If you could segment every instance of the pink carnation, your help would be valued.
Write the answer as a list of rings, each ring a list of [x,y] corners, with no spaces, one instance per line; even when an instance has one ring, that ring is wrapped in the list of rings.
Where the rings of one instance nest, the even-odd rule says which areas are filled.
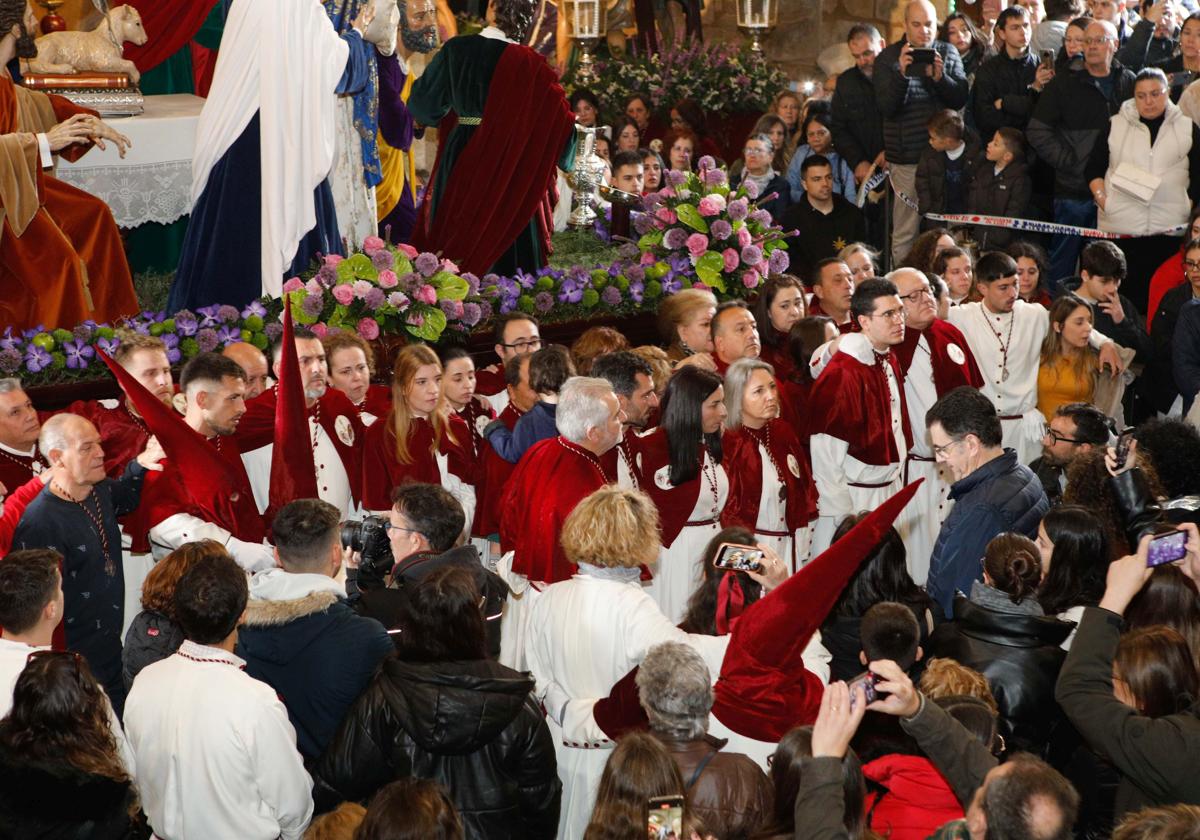
[[[718,215],[722,210],[714,199],[717,196],[706,196],[698,203],[698,210],[701,216],[709,217]]]
[[[315,323],[310,326],[310,329],[317,338],[325,338],[329,331],[327,325],[320,323]]]
[[[749,230],[742,226],[737,232],[738,243],[740,247],[744,248],[752,243],[753,239],[752,235]]]
[[[731,248],[727,248],[721,253],[724,260],[724,269],[728,272],[732,272],[738,267],[740,259],[737,251]]]
[[[369,341],[377,339],[380,334],[379,324],[372,318],[362,318],[357,325],[357,333],[364,339]]]
[[[363,251],[369,254],[382,250],[385,246],[384,240],[377,236],[367,236],[363,242]]]
[[[348,284],[340,284],[333,287],[332,292],[335,299],[339,304],[348,305],[352,303],[354,299],[354,290],[352,286]]]
[[[404,255],[410,259],[414,258],[418,255],[418,251],[410,245],[406,244],[399,244],[398,248]]]
[[[437,300],[437,291],[432,285],[424,284],[417,292],[415,296],[419,302],[431,305],[436,304]]]
[[[320,280],[315,277],[312,278],[304,284],[304,289],[311,295],[323,295],[325,289]]]
[[[699,233],[694,233],[687,238],[687,247],[690,254],[698,257],[707,250],[709,243],[708,237]]]
[[[676,224],[678,220],[677,215],[674,211],[669,208],[663,207],[657,210],[655,214],[657,219],[667,225],[671,225]]]
[[[283,292],[286,293],[297,291],[304,288],[304,282],[298,277],[292,277],[285,282],[282,288]]]
[[[646,251],[641,254],[639,261],[641,265],[652,265],[658,261],[652,252]]]
[[[329,254],[324,257],[324,264],[331,267],[336,267],[344,259],[341,255],[333,254]]]
[[[748,289],[752,289],[757,288],[761,281],[761,277],[757,271],[752,269],[743,274],[741,279],[744,286]]]
[[[363,299],[374,287],[369,281],[363,280],[359,280],[354,282],[352,287],[354,292],[354,296],[359,299]]]
[[[385,269],[379,273],[378,279],[378,283],[381,288],[386,289],[392,288],[398,285],[398,279],[395,273],[391,270]]]
[[[443,259],[442,264],[442,270],[446,271],[453,274],[459,274],[459,267],[455,263],[448,259]]]

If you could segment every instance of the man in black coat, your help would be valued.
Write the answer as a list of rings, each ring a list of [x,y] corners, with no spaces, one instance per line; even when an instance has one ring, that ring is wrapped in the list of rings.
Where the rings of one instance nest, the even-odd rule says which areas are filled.
[[[781,221],[784,230],[794,230],[798,233],[788,240],[789,254],[793,271],[802,277],[809,278],[814,267],[821,259],[834,256],[843,248],[851,243],[864,240],[866,232],[864,217],[860,209],[833,192],[832,168],[827,158],[821,155],[810,155],[802,164],[801,177],[805,190],[799,201],[786,210]]]
[[[989,141],[996,130],[1002,127],[1010,127],[1024,130],[1030,119],[1038,96],[1054,75],[1053,64],[1041,65],[1038,57],[1030,51],[1031,24],[1028,10],[1022,6],[1011,6],[1001,11],[996,23],[996,31],[1004,46],[1001,52],[983,62],[976,73],[972,91],[972,108],[976,125],[984,142]]]

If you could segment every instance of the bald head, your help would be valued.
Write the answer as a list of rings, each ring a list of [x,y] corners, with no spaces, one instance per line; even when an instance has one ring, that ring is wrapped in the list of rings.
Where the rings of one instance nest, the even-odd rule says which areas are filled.
[[[1097,77],[1107,76],[1111,71],[1112,63],[1118,47],[1118,34],[1115,26],[1107,21],[1094,20],[1085,30],[1085,44],[1084,51],[1085,67],[1090,75]]]
[[[913,48],[926,48],[933,42],[938,24],[936,11],[932,4],[924,0],[910,0],[905,9],[904,15],[906,40]]]
[[[221,354],[234,361],[242,368],[246,375],[246,388],[245,399],[252,399],[262,393],[267,388],[268,374],[268,365],[267,360],[263,352],[253,345],[246,342],[239,342],[228,345]]]
[[[886,278],[895,284],[905,308],[906,327],[917,330],[923,330],[931,324],[936,316],[936,307],[930,284],[924,273],[914,268],[899,268],[888,274]]]

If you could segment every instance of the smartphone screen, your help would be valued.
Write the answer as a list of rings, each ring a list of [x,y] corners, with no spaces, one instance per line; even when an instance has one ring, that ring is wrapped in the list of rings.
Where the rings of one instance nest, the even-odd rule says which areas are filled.
[[[730,543],[723,543],[718,550],[717,555],[713,562],[717,568],[739,571],[757,571],[761,570],[764,552],[757,547]]]
[[[1134,429],[1131,427],[1122,431],[1119,435],[1115,449],[1115,457],[1118,468],[1124,466],[1127,458],[1133,437]]]
[[[1052,67],[1054,63],[1055,55],[1054,50],[1043,50],[1041,53],[1041,64]]]
[[[1154,567],[1174,562],[1186,556],[1187,532],[1180,530],[1176,530],[1153,538],[1149,544],[1147,558],[1147,567]]]
[[[683,812],[684,796],[665,796],[651,798],[648,802],[648,828],[647,835],[650,840],[680,840],[683,836]]]
[[[850,691],[851,701],[853,704],[855,695],[854,689],[856,685],[862,684],[864,691],[864,696],[868,705],[878,699],[879,695],[875,687],[878,678],[874,673],[867,671],[849,681],[847,686]]]

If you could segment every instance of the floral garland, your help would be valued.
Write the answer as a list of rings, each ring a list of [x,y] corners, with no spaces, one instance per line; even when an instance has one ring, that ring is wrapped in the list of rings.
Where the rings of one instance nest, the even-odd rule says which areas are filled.
[[[353,331],[367,340],[403,333],[421,341],[436,342],[454,334],[462,338],[497,315],[521,310],[549,323],[656,311],[660,298],[690,287],[710,288],[719,298],[738,297],[757,286],[766,273],[787,270],[784,234],[765,211],[755,208],[752,184],[731,191],[723,172],[702,158],[700,174],[669,173],[668,187],[647,197],[647,212],[635,214],[634,225],[642,235],[638,243],[620,243],[615,261],[591,266],[551,267],[510,277],[488,274],[479,278],[438,255],[368,237],[360,251],[348,257],[328,256],[311,272],[285,281],[283,299],[261,298],[242,308],[218,304],[172,313],[146,311],[113,325],[88,321],[73,328],[16,330],[9,326],[0,337],[0,376],[20,376],[26,385],[46,385],[108,376],[95,350],[112,354],[120,343],[122,329],[162,338],[170,364],[178,365],[203,352],[219,350],[232,343],[247,342],[263,350],[279,337],[285,300],[296,322],[307,326],[320,337],[339,331]]]

